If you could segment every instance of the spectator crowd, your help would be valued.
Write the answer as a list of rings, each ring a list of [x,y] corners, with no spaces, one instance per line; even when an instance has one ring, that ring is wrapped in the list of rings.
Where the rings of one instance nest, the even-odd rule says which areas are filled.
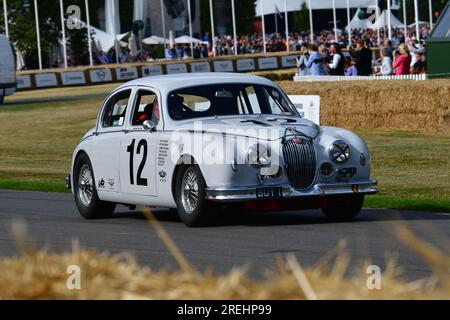
[[[324,30],[315,34],[312,42],[309,33],[290,33],[288,40],[284,34],[277,33],[266,35],[266,52],[280,52],[288,50],[298,52],[297,64],[300,75],[346,75],[350,76],[365,75],[400,75],[426,73],[426,49],[425,40],[429,33],[429,26],[420,28],[419,38],[415,34],[415,28],[408,28],[406,35],[403,29],[393,29],[391,40],[387,39],[387,33],[383,28],[379,33],[375,30],[352,30],[351,34],[343,33],[336,40],[333,30]],[[157,46],[143,46],[134,56],[128,47],[122,47],[119,52],[120,56],[118,60],[120,63],[145,62],[161,59],[174,60],[198,59],[219,56],[233,55],[235,51],[235,45],[238,54],[264,53],[263,36],[256,33],[251,35],[238,37],[236,44],[233,37],[229,35],[215,37],[214,46],[210,34],[205,34],[202,38],[202,42],[196,42],[191,50],[190,44],[173,44],[159,50]],[[101,51],[96,54],[96,64],[110,64],[116,62],[116,50],[113,48],[106,53]],[[380,49],[380,55],[375,55],[375,48]]]

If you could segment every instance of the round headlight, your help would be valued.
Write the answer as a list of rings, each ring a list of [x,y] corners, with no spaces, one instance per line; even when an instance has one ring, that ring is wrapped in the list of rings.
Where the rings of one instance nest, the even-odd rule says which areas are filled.
[[[332,161],[338,164],[343,164],[347,162],[350,157],[351,153],[350,152],[350,148],[348,144],[342,141],[338,141],[334,143],[333,144],[330,149],[330,157]]]
[[[265,146],[260,144],[258,144],[249,148],[247,155],[247,160],[248,164],[259,167],[263,167],[270,166],[271,162],[270,157],[270,153],[269,149]]]

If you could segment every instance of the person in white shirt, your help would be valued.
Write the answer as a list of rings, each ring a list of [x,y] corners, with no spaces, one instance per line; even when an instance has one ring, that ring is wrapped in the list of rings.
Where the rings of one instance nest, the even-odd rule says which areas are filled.
[[[345,71],[344,72],[345,66],[345,58],[342,53],[340,45],[337,43],[333,43],[330,48],[330,51],[333,56],[332,61],[329,65],[331,75],[344,75]]]
[[[382,59],[381,66],[379,74],[382,75],[390,75],[393,73],[392,60],[389,53],[389,49],[385,47],[386,48],[382,48],[381,53]]]

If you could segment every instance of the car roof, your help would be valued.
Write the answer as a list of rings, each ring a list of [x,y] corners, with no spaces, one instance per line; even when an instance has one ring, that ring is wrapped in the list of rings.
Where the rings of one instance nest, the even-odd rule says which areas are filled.
[[[234,83],[247,83],[274,86],[273,82],[265,78],[253,75],[236,73],[224,73],[208,72],[206,73],[188,73],[165,75],[143,77],[123,84],[118,88],[121,88],[131,86],[151,86],[160,90],[169,91],[192,86],[213,84]]]

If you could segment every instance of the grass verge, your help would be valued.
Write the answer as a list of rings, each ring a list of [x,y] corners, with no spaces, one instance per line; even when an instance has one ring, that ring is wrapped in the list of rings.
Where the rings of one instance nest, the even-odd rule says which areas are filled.
[[[28,191],[32,191],[51,192],[66,193],[70,191],[65,188],[65,183],[60,183],[38,182],[28,181],[0,180],[0,189],[9,190]]]

